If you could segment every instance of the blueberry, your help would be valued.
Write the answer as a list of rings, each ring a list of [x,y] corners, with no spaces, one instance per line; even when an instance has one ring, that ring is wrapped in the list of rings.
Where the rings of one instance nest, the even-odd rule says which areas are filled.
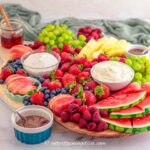
[[[4,80],[0,79],[0,84],[3,84],[4,82]]]
[[[68,87],[67,87],[64,88],[68,93],[70,88]]]
[[[32,105],[32,103],[30,102],[28,102],[28,105]]]
[[[41,77],[38,79],[41,83],[43,83],[45,79]]]
[[[50,90],[46,89],[44,92],[44,94],[50,94]]]
[[[56,90],[53,90],[52,89],[51,94],[56,95],[57,94]]]
[[[20,60],[16,60],[17,61],[13,64],[19,65],[22,65]]]
[[[89,90],[89,88],[90,87],[86,86],[85,85],[84,90]]]
[[[56,94],[59,94],[61,91],[62,90],[58,88],[57,90],[56,88]]]
[[[44,103],[44,106],[48,107],[46,106],[48,106],[48,102],[46,100]]]
[[[48,100],[50,98],[49,94],[46,94],[44,97],[45,100]]]
[[[50,95],[51,98],[55,97],[55,95],[51,94]]]
[[[48,87],[43,87],[39,90],[42,92],[44,92],[47,88]]]
[[[74,97],[76,97],[78,95],[74,93],[74,94],[71,95]]]
[[[7,63],[10,63],[8,64],[12,63],[12,60],[8,60]]]
[[[16,62],[17,59],[13,59],[13,62]]]
[[[62,94],[66,94],[67,92],[64,87],[63,89],[62,87],[61,92]]]
[[[30,101],[30,96],[26,96],[22,99],[25,101]]]
[[[33,84],[38,87],[40,85],[38,84],[40,83],[36,82]]]
[[[29,101],[23,101],[23,103],[25,106],[29,105]]]

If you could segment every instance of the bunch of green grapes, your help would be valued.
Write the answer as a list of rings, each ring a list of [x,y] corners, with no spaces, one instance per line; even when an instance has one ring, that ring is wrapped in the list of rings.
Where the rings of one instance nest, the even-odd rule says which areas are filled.
[[[150,61],[147,57],[143,56],[141,57],[131,56],[131,57],[126,59],[125,63],[132,67],[135,72],[135,75],[133,81],[139,81],[143,83],[146,82],[150,82]]]
[[[65,43],[66,45],[66,43],[70,45],[74,48],[81,48],[85,45],[86,37],[82,35],[79,36],[78,39],[76,37],[74,33],[70,30],[66,24],[60,24],[62,25],[57,24],[53,25],[51,24],[47,24],[42,30],[39,34],[38,39],[39,40],[45,43],[47,48],[50,49],[55,46],[56,46],[61,49],[62,48]]]

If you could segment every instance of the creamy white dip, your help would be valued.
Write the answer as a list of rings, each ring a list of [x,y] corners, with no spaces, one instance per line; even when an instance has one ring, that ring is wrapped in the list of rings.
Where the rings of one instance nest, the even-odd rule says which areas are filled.
[[[23,65],[26,71],[30,73],[31,74],[35,75],[39,75],[47,73],[55,69],[57,68],[55,67],[59,67],[55,64],[58,64],[58,59],[53,55],[49,53],[45,52],[41,53],[35,53],[31,54],[24,60]]]
[[[96,79],[100,81],[107,82],[113,82],[111,83],[121,82],[131,79],[134,75],[134,71],[127,65],[123,63],[115,61],[104,61],[106,62],[102,62],[95,65],[92,69],[92,76]]]

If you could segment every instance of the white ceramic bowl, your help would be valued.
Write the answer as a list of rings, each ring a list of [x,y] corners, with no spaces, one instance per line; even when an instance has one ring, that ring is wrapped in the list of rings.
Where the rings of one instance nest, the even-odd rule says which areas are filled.
[[[126,50],[126,56],[129,57],[134,56],[139,57],[146,56],[149,60],[150,56],[150,52],[149,48],[143,45],[137,44],[131,44],[133,45],[129,45]],[[147,49],[147,53],[142,55],[136,55],[132,53],[128,52],[133,49],[143,49],[141,50]]]
[[[109,87],[111,91],[115,91],[120,90],[125,87],[133,80],[134,76],[134,70],[129,66],[121,62],[116,62],[123,65],[126,65],[128,67],[132,74],[131,77],[126,80],[124,80],[121,82],[109,82],[103,81],[98,79],[93,72],[94,69],[96,65],[100,64],[99,63],[93,66],[91,70],[91,75],[94,80],[99,84],[103,84],[108,86]],[[115,62],[113,61],[103,61],[105,62],[100,62],[102,66],[104,63],[111,62]]]
[[[29,66],[24,64],[24,60],[29,56],[36,53],[42,53],[44,52],[36,51],[32,51],[34,52],[30,52],[25,54],[21,57],[21,61],[24,69],[30,74],[34,76],[39,77],[45,74],[48,74],[52,71],[57,69],[59,65],[60,61],[60,57],[57,53],[53,52],[50,52],[50,54],[54,56],[58,61],[53,65],[51,65],[47,67],[42,67],[42,68],[37,66],[33,67]]]

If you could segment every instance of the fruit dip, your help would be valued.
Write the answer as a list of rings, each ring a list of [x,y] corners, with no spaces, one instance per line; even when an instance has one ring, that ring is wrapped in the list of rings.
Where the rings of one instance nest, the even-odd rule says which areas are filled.
[[[95,65],[92,70],[92,76],[98,80],[101,81],[111,83],[116,83],[125,81],[130,79],[134,76],[134,72],[133,71],[130,67],[123,63],[115,61],[104,61],[106,62],[102,62]]]
[[[30,115],[32,116],[27,116],[26,115],[25,120],[23,120],[21,119],[16,122],[19,126],[29,128],[37,128],[45,125],[49,123],[49,120],[43,117],[35,115]]]
[[[29,73],[33,75],[38,76],[48,73],[50,73],[50,71],[52,71],[56,69],[57,69],[59,62],[59,58],[52,53],[42,52],[36,52],[32,53],[32,52],[26,56],[26,53],[22,58],[23,66],[25,70]]]

